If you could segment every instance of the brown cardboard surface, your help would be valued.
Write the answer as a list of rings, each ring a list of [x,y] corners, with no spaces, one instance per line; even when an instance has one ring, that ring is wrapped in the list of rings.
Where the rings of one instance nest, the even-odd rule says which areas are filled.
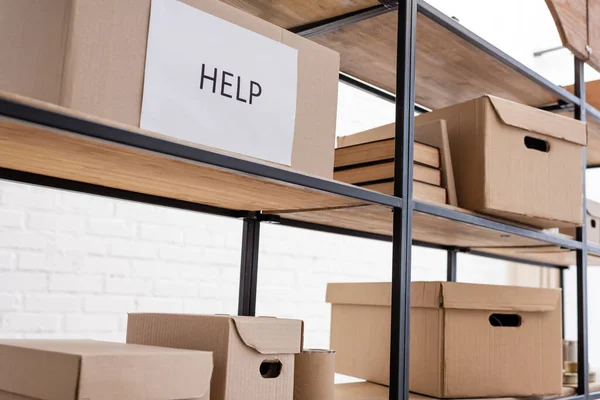
[[[335,400],[389,400],[389,391],[388,387],[368,382],[357,382],[357,383],[335,384]]]
[[[211,400],[261,400],[268,398],[287,400],[293,400],[294,356],[302,347],[302,321],[271,318],[261,318],[201,315],[169,314],[128,314],[127,342],[131,343],[209,351],[213,351],[214,369],[211,390]],[[274,378],[262,378],[260,370],[261,364],[267,361],[281,362],[280,375]]]
[[[410,391],[441,398],[544,395],[561,393],[562,356],[560,290],[550,289],[480,285],[446,282],[412,282],[411,292]],[[385,385],[389,384],[390,299],[391,283],[363,283],[341,284],[328,284],[327,301],[332,303],[331,346],[337,353],[336,368],[337,372]],[[502,318],[501,314],[517,314],[521,321],[519,327],[491,326]]]
[[[334,400],[335,353],[336,352],[325,350],[305,350],[301,353],[295,355],[294,377],[294,400]]]
[[[33,0],[14,1],[2,0],[0,4],[0,50],[4,56],[0,61],[0,89],[46,101],[54,102],[83,112],[139,127],[143,87],[147,38],[151,0],[107,0],[103,1],[63,0],[42,5]],[[332,178],[339,66],[339,55],[333,51],[217,0],[183,0],[187,4],[297,49],[298,53],[298,77],[296,119],[292,158],[292,168],[327,178]]]
[[[440,149],[440,158],[442,177],[441,186],[446,189],[447,203],[454,206],[458,206],[451,154],[445,119],[419,125],[414,129],[415,141],[417,141]]]
[[[196,351],[188,351],[87,340],[0,340],[0,391],[5,393],[0,398],[28,398],[55,400],[96,398],[100,399],[145,399],[152,398],[175,399],[189,398],[208,400],[212,367],[212,353]]]
[[[334,179],[340,181],[347,183],[354,184],[384,180],[394,178],[394,161],[373,164],[361,165],[345,169],[334,171]],[[413,171],[413,180],[422,182],[437,186],[441,186],[442,175],[440,170],[430,167],[418,164],[414,164]]]
[[[460,207],[543,228],[576,226],[582,224],[581,193],[583,178],[581,167],[582,159],[582,147],[586,142],[586,124],[572,119],[490,96],[484,96],[453,106],[420,115],[415,119],[421,122],[446,119],[458,201]],[[545,152],[527,148],[524,141],[528,139],[546,141],[549,151]]]
[[[439,168],[441,172],[441,183],[420,179],[415,164],[415,180],[440,185],[446,189],[444,194],[432,194],[419,198],[415,195],[418,200],[431,200],[441,203],[446,203],[454,206],[458,206],[452,160],[446,124],[445,120],[427,121],[415,120],[414,159],[416,163],[421,163],[434,168]],[[394,155],[393,139],[395,134],[395,124],[390,124],[348,136],[338,137],[335,158],[335,164],[336,168],[363,162],[370,162],[386,160],[393,161]],[[378,187],[373,189],[387,193]],[[420,191],[426,190],[421,186]]]
[[[393,140],[395,133],[395,124],[389,124],[365,131],[345,136],[341,136],[337,138],[337,146],[335,158],[335,168],[339,167],[368,162],[384,160],[388,159],[393,160],[394,156],[394,151]],[[415,141],[414,146],[414,161],[435,168],[440,168],[440,153],[439,147]],[[415,126],[415,136],[421,130],[420,126]]]

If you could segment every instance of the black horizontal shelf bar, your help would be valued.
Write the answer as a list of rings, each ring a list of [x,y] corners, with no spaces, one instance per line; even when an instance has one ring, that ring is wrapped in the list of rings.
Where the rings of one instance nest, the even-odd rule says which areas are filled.
[[[4,99],[0,99],[0,115],[90,137],[180,158],[259,177],[333,194],[391,207],[401,207],[401,200],[395,197],[375,192],[358,187],[339,183],[315,177],[292,171],[218,153],[182,144],[124,129],[106,125]]]
[[[296,220],[274,215],[267,219],[268,221],[279,225],[296,228],[341,235],[380,241],[392,242],[392,237],[390,236],[366,232],[358,230],[337,227],[328,225]]]
[[[593,243],[588,242],[587,246],[588,250],[588,254],[591,254],[596,256],[600,256],[600,245]]]
[[[512,256],[490,253],[479,251],[475,249],[468,249],[464,252],[467,254],[493,259],[523,264],[541,267],[548,268],[557,268],[562,269],[569,267],[565,266],[555,264],[547,263],[531,260],[522,259],[517,256]]]
[[[137,202],[209,214],[221,216],[237,218],[242,217],[251,213],[248,211],[233,210],[163,197],[108,187],[60,178],[53,177],[27,172],[4,168],[0,168],[0,179],[51,188],[93,195]]]
[[[392,93],[363,81],[348,74],[340,72],[339,76],[339,80],[355,88],[363,91],[390,102],[395,104],[396,96]],[[424,113],[429,112],[432,110],[414,103],[414,110],[419,113]]]
[[[469,30],[453,19],[447,16],[423,0],[418,0],[418,11],[438,24],[484,52],[518,72],[532,81],[544,87],[559,98],[572,104],[581,104],[580,99],[565,89],[556,85],[500,50]]]
[[[477,226],[489,229],[506,234],[519,236],[541,241],[571,249],[582,249],[582,243],[572,239],[563,238],[556,235],[548,234],[538,230],[525,228],[493,220],[480,216],[464,213],[450,208],[422,202],[414,201],[414,210],[420,212],[463,223]]]
[[[387,7],[381,4],[364,9],[355,11],[338,16],[315,22],[288,29],[294,33],[307,38],[314,36],[322,35],[332,31],[337,30],[345,26],[359,22],[363,20],[371,18],[393,11],[393,8]]]
[[[321,232],[374,240],[388,242],[392,243],[393,239],[392,236],[385,235],[338,227],[328,225],[296,220],[282,217],[275,215],[270,215],[265,218],[266,221],[284,226]],[[415,240],[411,242],[415,246],[441,250],[446,250],[455,249],[455,246],[449,246],[433,243]]]
[[[575,396],[563,397],[559,397],[555,399],[558,400],[590,400],[593,398],[589,396],[588,395],[587,399],[585,395],[573,395]]]
[[[600,391],[596,392],[592,392],[588,394],[588,400],[593,400],[600,399]]]
[[[274,215],[264,215],[260,218],[262,220],[290,227],[340,235],[381,241],[392,242],[392,236],[372,233],[356,230],[309,222],[291,219]],[[421,241],[413,240],[412,242],[414,246],[442,250],[455,250],[468,254],[482,257],[548,268],[558,268],[562,269],[568,267],[560,265],[535,261],[522,258],[482,252],[475,249],[464,248]]]
[[[588,115],[593,117],[599,124],[600,122],[600,110],[597,109],[589,104],[587,106],[587,113]]]

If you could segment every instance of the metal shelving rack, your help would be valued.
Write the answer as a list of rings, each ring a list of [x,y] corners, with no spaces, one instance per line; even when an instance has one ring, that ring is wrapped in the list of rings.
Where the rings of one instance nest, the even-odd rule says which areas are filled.
[[[0,93],[0,131],[4,124],[27,135],[27,129],[52,134],[66,132],[70,138],[103,146],[116,145],[142,152],[180,160],[191,167],[226,173],[225,187],[234,180],[266,183],[275,194],[263,193],[256,200],[250,192],[240,191],[249,207],[205,200],[202,193],[192,200],[140,190],[130,190],[116,184],[102,184],[97,180],[77,175],[76,167],[66,167],[66,175],[22,159],[23,166],[0,159],[0,178],[20,182],[235,218],[243,219],[243,230],[238,311],[240,315],[255,315],[259,258],[260,225],[264,222],[299,228],[392,242],[393,248],[391,352],[390,363],[390,400],[408,399],[409,326],[411,266],[411,245],[418,245],[447,251],[447,279],[454,282],[457,277],[457,254],[461,252],[546,267],[564,268],[564,265],[540,262],[511,256],[483,253],[475,249],[431,242],[413,240],[413,217],[418,214],[433,217],[460,225],[479,228],[572,250],[576,252],[577,282],[579,379],[577,393],[567,400],[600,399],[600,392],[589,394],[588,375],[587,293],[587,266],[588,254],[600,256],[600,246],[587,244],[585,229],[578,228],[576,238],[572,239],[443,206],[412,200],[414,111],[427,112],[426,108],[415,105],[415,69],[417,28],[417,14],[421,13],[439,25],[555,95],[561,103],[574,106],[576,119],[585,121],[588,114],[600,121],[600,112],[586,103],[583,61],[575,60],[575,94],[570,93],[545,79],[483,40],[421,0],[390,1],[380,0],[381,4],[333,18],[291,29],[302,36],[311,37],[392,12],[397,14],[396,96],[342,73],[340,79],[370,93],[396,103],[396,154],[394,196],[390,196],[205,149],[174,142],[162,137],[150,136],[133,127],[128,128],[24,99]],[[393,211],[392,235],[293,218],[290,214],[256,206],[262,201],[271,204],[286,190],[299,191],[307,196],[305,207],[313,198],[324,203],[333,202],[342,207],[372,205]],[[61,163],[61,157],[35,154],[45,162]],[[293,204],[291,210],[302,211],[302,204],[281,200],[282,206]],[[199,178],[198,186],[208,183]],[[584,177],[587,165],[584,153]],[[113,170],[106,174],[119,174]]]

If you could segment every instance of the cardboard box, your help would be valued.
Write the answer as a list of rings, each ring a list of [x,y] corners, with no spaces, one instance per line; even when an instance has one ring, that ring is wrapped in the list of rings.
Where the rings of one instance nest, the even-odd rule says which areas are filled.
[[[294,373],[294,400],[334,400],[335,360],[335,352],[329,350],[305,349],[302,353],[296,354],[295,358]]]
[[[587,144],[586,124],[576,120],[491,96],[484,96],[463,103],[420,115],[415,119],[420,122],[446,119],[459,207],[544,228],[579,226],[582,222],[583,147]]]
[[[388,387],[368,382],[358,382],[354,383],[335,384],[335,400],[389,400],[389,391]],[[410,399],[412,399],[411,395]]]
[[[55,0],[48,2],[33,0],[0,0],[0,89],[68,107],[86,113],[132,125],[139,126],[141,109],[151,0]],[[339,62],[339,54],[331,50],[217,0],[184,0],[184,3],[298,50],[297,102],[291,167],[301,171],[328,178],[332,178],[336,120]]]
[[[562,354],[560,290],[441,282],[413,282],[411,291],[410,391],[441,398],[507,396],[522,396],[556,394],[561,392]],[[389,385],[390,319],[391,283],[358,283],[354,284],[328,284],[327,301],[332,304],[331,346],[336,352],[336,372],[382,384]]]
[[[90,399],[133,400],[162,399],[196,399],[209,400],[209,393],[212,368],[212,354],[208,352],[181,350],[86,340],[0,340],[0,399],[54,399],[67,400]]]
[[[595,202],[587,199],[586,222],[585,224],[587,233],[587,238],[589,242],[600,243],[600,203]],[[561,228],[559,232],[574,237],[575,237],[575,228]]]
[[[211,400],[262,400],[266,399],[293,400],[294,372],[294,355],[302,350],[303,321],[261,317],[244,317],[172,314],[129,314],[127,331],[127,343],[150,345],[208,351],[213,351],[214,369],[211,387]]]

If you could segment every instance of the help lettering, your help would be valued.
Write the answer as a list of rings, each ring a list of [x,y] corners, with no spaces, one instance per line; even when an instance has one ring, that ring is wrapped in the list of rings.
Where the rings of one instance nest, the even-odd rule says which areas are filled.
[[[262,88],[259,83],[251,80],[248,85],[244,85],[242,78],[224,70],[220,71],[214,67],[211,72],[203,62],[202,67],[199,89],[204,90],[212,90],[212,93],[233,99],[235,94],[235,100],[252,105],[255,99],[261,96],[262,92]],[[249,94],[245,99],[242,86],[248,87],[248,90],[244,92]]]

